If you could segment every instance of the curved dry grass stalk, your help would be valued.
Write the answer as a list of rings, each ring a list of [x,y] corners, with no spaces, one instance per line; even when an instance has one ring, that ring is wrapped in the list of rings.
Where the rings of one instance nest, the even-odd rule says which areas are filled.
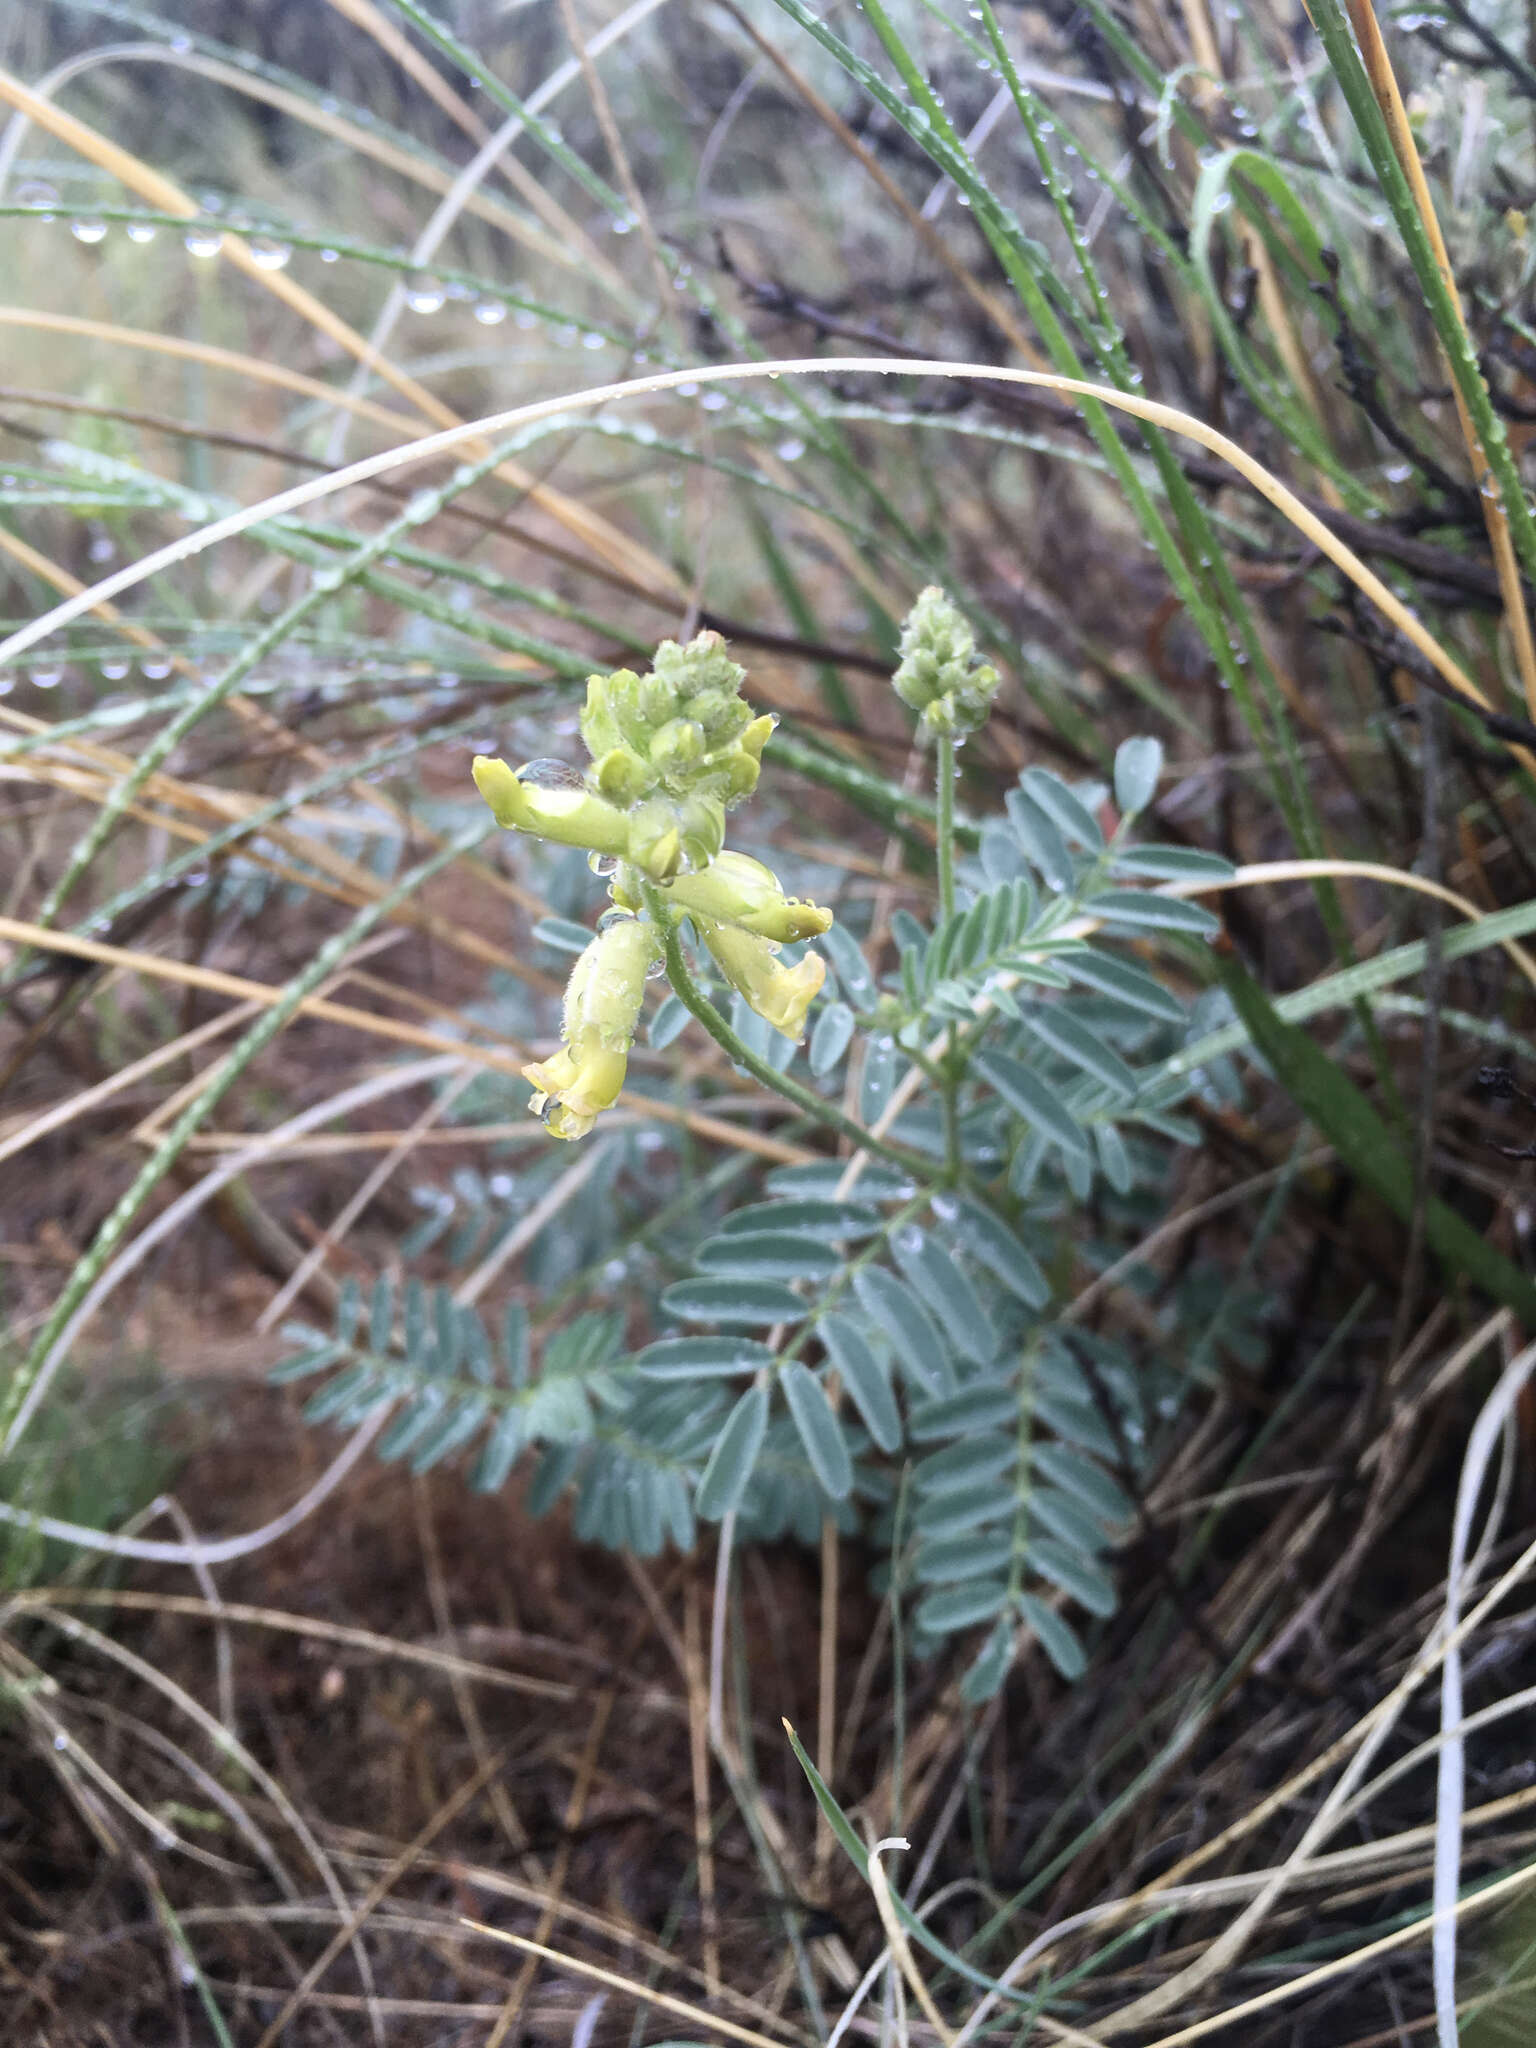
[[[274,1006],[284,998],[284,988],[130,948],[124,948],[0,916],[0,938],[22,946],[122,968],[161,980],[228,996],[264,1008]],[[316,995],[300,1001],[295,1014],[336,1023],[374,1037],[436,1053],[520,1079],[523,1065],[534,1056],[530,1048],[502,1051],[496,1047],[447,1036]],[[816,1156],[810,1150],[711,1115],[628,1092],[618,1099],[630,1111],[684,1126],[703,1136],[782,1164],[804,1163]],[[22,1149],[13,1139],[7,1142],[11,1151]]]
[[[641,2006],[650,2006],[750,2048],[783,2048],[783,2041],[627,1976],[505,1930],[491,1927],[464,1915],[459,1924],[475,1934],[622,1993]]]
[[[663,393],[682,383],[709,384],[797,376],[862,375],[983,378],[1092,400],[1197,443],[1229,465],[1359,588],[1462,699],[1483,710],[1491,708],[1485,695],[1397,595],[1282,482],[1232,439],[1178,409],[1109,387],[1045,372],[927,359],[896,359],[860,356],[717,364],[651,374],[513,408],[450,427],[284,490],[248,509],[216,520],[104,579],[0,642],[0,663],[23,652],[102,601],[262,521],[309,505],[358,483],[469,445],[480,447],[518,428],[570,413]],[[1536,766],[1522,748],[1511,749],[1529,768]]]
[[[230,1625],[274,1630],[399,1661],[446,1676],[454,1672],[492,1688],[544,1700],[567,1704],[584,1696],[582,1686],[528,1676],[430,1646],[411,1643],[372,1630],[245,1603],[223,1601],[216,1616]],[[164,1594],[115,1589],[55,1586],[21,1591],[0,1602],[0,1624],[17,1614],[78,1607],[180,1615],[214,1621],[215,1613],[201,1596]],[[124,1549],[123,1555],[171,1565],[186,1565],[194,1554],[213,1564],[225,1563],[244,1552],[227,1552],[226,1544],[200,1542],[193,1550],[175,1543],[136,1544]],[[652,1688],[640,1693],[649,1709],[681,1713],[678,1702]]]
[[[462,425],[456,414],[421,383],[399,370],[317,297],[282,272],[262,268],[238,234],[225,233],[219,253],[258,286],[272,293],[304,322],[379,377],[409,403],[420,416],[452,431]],[[67,146],[113,176],[157,210],[185,219],[199,218],[200,208],[178,186],[128,151],[41,96],[6,71],[0,69],[0,95]],[[496,472],[542,508],[606,565],[656,591],[677,591],[676,578],[668,567],[586,507],[547,486],[509,460]],[[460,443],[476,453],[477,432],[472,428]]]
[[[67,60],[34,84],[33,91],[50,100],[66,85],[95,69],[120,64],[162,65],[203,77],[253,102],[268,106],[358,155],[442,196],[453,192],[458,182],[448,171],[394,144],[385,136],[271,80],[198,51],[141,41],[104,46]],[[542,233],[509,207],[475,189],[462,201],[463,207],[528,252],[563,269],[581,270],[583,260],[569,236]],[[0,191],[4,188],[31,122],[26,112],[14,113],[0,142]]]

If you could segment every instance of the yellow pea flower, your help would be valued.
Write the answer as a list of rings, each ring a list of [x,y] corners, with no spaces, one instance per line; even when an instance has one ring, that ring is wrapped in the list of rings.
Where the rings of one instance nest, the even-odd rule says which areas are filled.
[[[567,986],[564,1005],[562,1049],[546,1061],[531,1063],[521,1071],[537,1091],[530,1106],[556,1138],[574,1140],[587,1135],[601,1111],[612,1106],[622,1088],[649,969],[660,954],[656,928],[633,917],[618,918],[601,930],[578,958]]]
[[[522,777],[497,757],[475,756],[471,766],[476,786],[501,826],[619,858],[628,856],[630,829],[627,813],[587,790],[577,777],[571,784],[546,784]]]
[[[770,941],[740,927],[703,921],[704,941],[725,977],[760,1017],[789,1039],[797,1042],[804,1037],[807,1008],[824,983],[827,966],[819,954],[809,952],[793,967],[786,967],[777,957]]]
[[[749,856],[728,851],[719,854],[698,873],[679,876],[666,886],[666,899],[677,908],[721,924],[730,924],[769,940],[787,942],[817,936],[833,924],[832,911],[804,900],[787,898],[774,871]]]

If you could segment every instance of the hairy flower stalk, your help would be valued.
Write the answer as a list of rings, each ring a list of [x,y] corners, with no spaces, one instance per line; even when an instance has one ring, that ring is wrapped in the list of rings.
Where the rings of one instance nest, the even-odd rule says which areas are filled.
[[[474,781],[500,825],[589,851],[611,876],[610,895],[620,911],[579,958],[566,992],[562,1051],[522,1070],[537,1090],[533,1105],[556,1137],[582,1137],[621,1090],[649,971],[667,953],[666,930],[689,918],[729,984],[773,1027],[798,1042],[827,969],[820,957],[809,953],[791,968],[776,958],[780,945],[817,936],[832,925],[832,911],[787,895],[771,867],[724,847],[726,812],[756,788],[763,750],[776,720],[755,714],[740,694],[745,671],[729,658],[720,635],[706,631],[685,646],[664,641],[649,676],[626,670],[590,678],[580,727],[591,761],[584,777],[555,762],[531,762],[516,770],[492,756],[474,758]]]

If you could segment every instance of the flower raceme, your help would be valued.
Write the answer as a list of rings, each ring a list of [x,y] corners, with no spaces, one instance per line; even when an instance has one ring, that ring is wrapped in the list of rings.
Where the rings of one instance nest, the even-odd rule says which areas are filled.
[[[725,811],[754,790],[774,717],[755,715],[739,693],[745,672],[728,658],[720,635],[703,632],[685,646],[663,642],[652,673],[642,678],[627,670],[590,678],[580,729],[592,762],[583,778],[556,762],[529,763],[517,770],[493,756],[476,756],[472,772],[479,791],[501,826],[588,851],[611,877],[610,894],[618,910],[579,957],[566,991],[561,1051],[522,1070],[536,1091],[532,1106],[556,1137],[583,1137],[622,1089],[648,974],[663,956],[663,927],[690,919],[728,982],[765,1021],[792,1040],[804,1036],[807,1010],[825,979],[825,962],[810,953],[790,968],[776,958],[779,945],[820,935],[832,925],[832,911],[787,895],[771,867],[724,847]]]
[[[948,737],[961,740],[985,721],[1001,678],[994,666],[976,661],[974,633],[952,600],[937,586],[929,586],[920,593],[904,623],[900,642],[901,660],[892,680],[897,695],[919,715],[919,733],[925,738]]]

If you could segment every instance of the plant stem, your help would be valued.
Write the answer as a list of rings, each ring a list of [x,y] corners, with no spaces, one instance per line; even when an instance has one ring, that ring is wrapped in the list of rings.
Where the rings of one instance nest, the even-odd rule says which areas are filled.
[[[936,824],[937,858],[941,913],[946,921],[955,914],[954,850],[955,834],[954,805],[954,786],[956,774],[955,746],[953,738],[946,734],[938,737],[936,755]]]
[[[935,774],[936,804],[936,842],[941,924],[953,918],[956,909],[954,863],[955,844],[954,789],[957,772],[954,737],[942,734],[937,738]],[[947,1180],[953,1185],[961,1177],[962,1161],[959,1125],[957,1039],[955,1028],[951,1026],[942,1061],[941,1094]]]
[[[698,986],[687,963],[680,936],[678,915],[652,883],[641,881],[644,900],[663,942],[667,977],[673,992],[736,1066],[746,1070],[777,1095],[856,1146],[924,1179],[931,1173],[931,1161],[876,1136],[833,1105],[753,1052]]]

